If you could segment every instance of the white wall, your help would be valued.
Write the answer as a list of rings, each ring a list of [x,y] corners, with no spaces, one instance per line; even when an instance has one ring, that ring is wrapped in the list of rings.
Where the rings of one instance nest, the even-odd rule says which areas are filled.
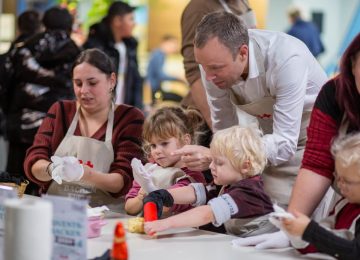
[[[287,15],[287,8],[291,5],[295,4],[303,7],[309,13],[316,11],[324,14],[322,38],[325,48],[325,52],[319,58],[320,63],[325,67],[332,61],[336,59],[339,48],[348,30],[348,27],[360,2],[359,0],[300,0],[269,0],[269,11],[268,9],[266,28],[270,30],[286,31],[290,26]]]

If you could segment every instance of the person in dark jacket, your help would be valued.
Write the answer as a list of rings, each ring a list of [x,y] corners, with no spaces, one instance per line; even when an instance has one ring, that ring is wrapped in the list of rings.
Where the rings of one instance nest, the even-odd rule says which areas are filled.
[[[12,51],[17,45],[21,45],[28,39],[40,32],[42,26],[40,14],[34,10],[27,10],[22,13],[17,19],[18,34],[15,40],[11,44],[9,50],[5,53],[0,55],[0,103],[1,101],[0,110],[0,136],[5,135],[5,117],[3,111],[4,107],[6,107],[9,100],[7,100],[7,87],[10,79],[9,75],[5,66],[9,58],[9,56]]]
[[[52,7],[45,12],[42,21],[46,29],[44,32],[37,34],[21,44],[16,45],[9,55],[9,59],[5,65],[8,74],[11,75],[11,80],[6,88],[8,89],[7,94],[8,105],[5,110],[7,121],[6,125],[9,144],[9,154],[7,166],[7,171],[13,175],[24,175],[24,171],[22,165],[25,157],[26,151],[33,143],[34,137],[46,114],[51,105],[58,100],[74,98],[72,89],[71,68],[80,50],[69,36],[72,28],[73,19],[68,10],[58,7]]]
[[[320,38],[320,33],[318,29],[315,24],[309,21],[306,21],[302,18],[300,9],[296,7],[290,8],[288,12],[289,18],[292,24],[291,28],[286,33],[297,38],[304,42],[306,46],[307,46],[314,57],[318,57],[322,53],[326,51]]]
[[[126,104],[135,106],[139,108],[143,107],[142,93],[143,91],[143,80],[138,69],[137,52],[137,43],[136,39],[132,37],[132,31],[135,25],[134,18],[134,7],[129,6],[128,4],[120,1],[116,1],[110,6],[107,14],[100,23],[95,24],[91,26],[88,38],[83,47],[86,49],[91,48],[96,48],[100,49],[109,55],[116,67],[116,72],[118,73],[116,91],[116,104]]]

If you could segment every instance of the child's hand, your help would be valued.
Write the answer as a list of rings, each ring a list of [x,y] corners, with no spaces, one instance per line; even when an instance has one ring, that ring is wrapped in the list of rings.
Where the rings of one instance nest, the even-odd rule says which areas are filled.
[[[297,211],[294,212],[295,219],[287,218],[283,218],[282,221],[283,227],[290,235],[302,237],[303,234],[306,228],[310,221],[310,219],[305,215]]]
[[[142,201],[143,201],[144,197],[148,194],[142,189],[144,188],[140,188],[139,193],[138,191],[137,198]]]
[[[169,222],[165,219],[161,220],[158,220],[149,222],[145,222],[144,225],[144,230],[148,235],[152,236],[156,235],[157,232],[160,232],[169,229],[170,227],[167,222]]]

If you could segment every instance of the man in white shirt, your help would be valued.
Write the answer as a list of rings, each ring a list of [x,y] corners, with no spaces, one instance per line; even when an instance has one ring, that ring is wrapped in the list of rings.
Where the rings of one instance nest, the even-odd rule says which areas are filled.
[[[321,87],[327,80],[326,74],[307,48],[303,43],[295,38],[280,32],[252,29],[247,29],[243,22],[233,14],[224,12],[214,12],[204,17],[197,27],[194,41],[195,47],[194,52],[197,63],[199,63],[203,82],[206,92],[211,114],[212,127],[214,132],[237,124],[248,126],[249,122],[258,124],[264,133],[263,139],[269,165],[265,170],[263,175],[266,191],[272,199],[283,206],[287,206],[293,184],[300,165],[306,140],[306,129],[314,102]],[[176,152],[183,155],[183,160],[189,168],[204,170],[211,159],[206,148],[193,146],[187,146]]]

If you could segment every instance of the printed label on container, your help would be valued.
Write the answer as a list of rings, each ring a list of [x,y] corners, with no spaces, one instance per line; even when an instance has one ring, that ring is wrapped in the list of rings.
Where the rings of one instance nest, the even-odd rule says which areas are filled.
[[[53,255],[52,260],[61,260],[65,259],[70,260],[86,259],[87,249],[86,238],[87,240],[87,208],[88,200],[80,200],[64,197],[45,195],[44,198],[52,202],[54,211],[53,214]]]

